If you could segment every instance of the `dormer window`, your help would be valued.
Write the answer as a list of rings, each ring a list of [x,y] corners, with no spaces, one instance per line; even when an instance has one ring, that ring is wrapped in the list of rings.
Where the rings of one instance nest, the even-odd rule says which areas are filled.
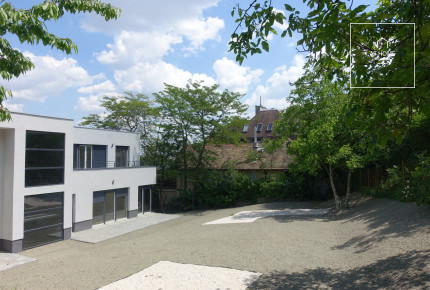
[[[248,132],[248,128],[249,126],[248,125],[244,125],[243,129],[243,133],[247,133]]]
[[[264,124],[260,123],[257,125],[257,132],[261,132],[262,126]]]
[[[272,123],[269,123],[267,127],[267,131],[270,131],[268,132],[272,131],[273,125]]]

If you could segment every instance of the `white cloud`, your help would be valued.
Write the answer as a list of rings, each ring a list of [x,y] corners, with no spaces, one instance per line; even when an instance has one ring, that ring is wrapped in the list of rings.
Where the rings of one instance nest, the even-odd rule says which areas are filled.
[[[169,0],[154,1],[150,0],[141,1],[137,0],[119,1],[121,0],[112,0],[108,1],[113,5],[121,8],[122,14],[118,19],[107,22],[101,17],[97,15],[87,15],[81,25],[84,30],[92,32],[99,32],[111,34],[117,36],[126,32],[131,33],[146,33],[151,35],[155,34],[163,36],[173,34],[181,39],[182,37],[189,41],[189,46],[185,50],[194,52],[202,48],[204,42],[208,40],[220,40],[219,32],[224,26],[224,20],[217,17],[203,17],[203,10],[217,5],[220,0],[189,0],[185,1]],[[144,44],[151,46],[151,41]],[[145,46],[137,46],[137,50]],[[151,53],[157,53],[155,50]]]
[[[304,72],[305,58],[301,55],[295,55],[290,66],[288,67],[284,65],[277,68],[264,85],[258,85],[254,92],[250,95],[252,96],[244,102],[250,106],[250,108],[259,103],[260,95],[262,98],[262,105],[268,108],[273,108],[282,109],[288,106],[286,99],[292,87],[290,84],[297,80]]]
[[[160,91],[164,89],[164,83],[176,86],[185,86],[188,80],[203,80],[205,85],[211,85],[215,83],[215,80],[204,74],[193,74],[187,71],[180,69],[172,64],[161,61],[154,63],[139,63],[126,70],[119,70],[115,71],[115,79],[119,86],[128,91],[135,91],[149,94]]]
[[[165,58],[177,50],[180,44],[180,51],[185,57],[191,53],[195,54],[205,49],[206,42],[210,40],[220,41],[220,32],[224,27],[224,20],[217,17],[203,17],[203,11],[208,8],[216,6],[220,0],[195,0],[183,1],[169,0],[151,1],[127,0],[129,1],[111,0],[110,4],[122,8],[122,13],[118,20],[106,22],[97,15],[89,15],[84,18],[82,26],[85,30],[101,32],[112,34],[114,38],[112,43],[108,44],[106,49],[95,54],[96,58],[101,64],[108,65],[113,69],[116,83],[119,90],[130,90],[149,94],[164,89],[163,83],[167,83],[180,86],[185,85],[187,80],[200,78],[209,82],[215,81],[206,75],[193,73],[179,68],[177,65],[167,62]]]
[[[91,95],[88,97],[79,97],[77,106],[74,107],[75,110],[77,110],[85,112],[94,112],[94,111],[98,112],[103,110],[103,109],[100,105],[100,95]]]
[[[218,33],[224,26],[224,20],[217,18],[209,17],[206,19],[195,19],[197,18],[182,21],[178,24],[177,28],[191,43],[189,50],[194,51],[201,48],[201,47],[206,40],[220,40]]]
[[[153,62],[159,60],[169,52],[173,50],[172,46],[182,42],[182,38],[180,36],[170,33],[161,34],[154,32],[150,33],[144,32],[140,33],[138,32],[122,31],[120,34],[115,36],[113,44],[108,44],[109,50],[104,50],[96,55],[97,59],[100,63],[114,65],[115,68],[121,68],[130,66],[142,62]]]
[[[24,104],[22,104],[10,103],[6,101],[7,102],[3,102],[4,107],[8,109],[9,111],[14,112],[23,112],[23,110]]]
[[[213,68],[217,76],[217,80],[222,88],[237,92],[243,94],[247,92],[250,85],[260,82],[260,77],[264,72],[260,69],[251,70],[249,67],[239,65],[233,61],[224,57],[215,61],[213,65]]]
[[[107,80],[100,83],[85,87],[80,87],[77,91],[82,94],[91,94],[87,97],[83,96],[80,96],[77,101],[77,105],[73,108],[76,110],[86,112],[94,112],[94,111],[98,112],[104,110],[100,105],[100,101],[103,96],[113,96],[118,95],[117,90],[113,82]]]
[[[131,31],[146,32],[155,30],[162,31],[169,31],[183,21],[188,21],[191,19],[203,19],[203,10],[217,5],[220,0],[189,0],[185,1],[169,0],[161,0],[157,1],[149,0],[111,0],[108,2],[117,7],[121,8],[122,12],[120,16],[117,20],[112,20],[107,22],[100,16],[93,14],[87,14],[81,25],[86,30],[92,32],[99,32],[111,34],[118,34],[123,31]]]
[[[24,99],[32,101],[43,102],[49,97],[56,97],[61,96],[62,92],[67,89],[72,87],[88,85],[92,83],[94,80],[102,77],[101,75],[91,76],[84,68],[80,67],[75,59],[71,58],[56,59],[50,56],[37,56],[29,52],[24,52],[25,56],[29,57],[36,67],[18,78],[10,80],[7,85],[8,89],[12,90],[15,99]]]
[[[116,87],[115,86],[110,80],[106,80],[106,81],[90,86],[84,87],[79,88],[78,91],[79,93],[86,94],[95,94],[93,93],[101,94],[112,93],[116,91]]]

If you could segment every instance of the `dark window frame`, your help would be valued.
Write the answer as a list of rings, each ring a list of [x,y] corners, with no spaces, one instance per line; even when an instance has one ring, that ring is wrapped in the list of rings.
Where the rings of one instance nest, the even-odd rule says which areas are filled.
[[[267,131],[270,131],[268,132],[272,131],[273,127],[273,123],[269,123],[267,126]]]
[[[27,130],[26,132],[25,177],[25,187],[31,187],[55,185],[64,184],[65,144],[65,133],[55,132],[47,132],[43,131]],[[62,152],[60,162],[55,166],[51,165],[45,166],[39,162],[44,158],[37,160],[37,152]],[[37,135],[45,135],[46,137],[40,138],[39,142],[34,142],[37,141]],[[61,171],[59,174],[54,172],[60,169]],[[61,141],[57,143],[51,141]],[[38,166],[33,165],[38,162]],[[32,147],[28,145],[36,145]],[[27,154],[27,152],[31,152],[31,154]],[[44,144],[44,147],[39,147]]]
[[[261,130],[263,125],[264,124],[260,123],[258,124],[257,125],[257,132],[261,132]]]
[[[248,131],[249,125],[244,125],[242,132],[245,133],[249,132]]]

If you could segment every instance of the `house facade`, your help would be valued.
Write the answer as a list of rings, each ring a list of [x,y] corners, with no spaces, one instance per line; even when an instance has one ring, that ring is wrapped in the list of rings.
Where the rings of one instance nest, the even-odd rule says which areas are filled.
[[[12,122],[0,122],[0,250],[15,252],[53,242],[70,238],[72,232],[88,229],[97,224],[113,221],[124,218],[132,218],[143,212],[150,198],[150,186],[156,183],[156,167],[140,166],[140,151],[139,134],[132,133],[75,127],[73,120],[17,113],[12,113]]]

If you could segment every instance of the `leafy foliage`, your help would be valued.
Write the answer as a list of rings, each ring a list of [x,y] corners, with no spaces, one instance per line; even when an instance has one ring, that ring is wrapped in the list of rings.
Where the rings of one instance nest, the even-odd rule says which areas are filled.
[[[71,39],[58,36],[48,32],[45,23],[47,21],[52,20],[56,21],[66,13],[94,12],[104,17],[106,21],[117,18],[120,13],[120,9],[114,7],[110,4],[104,3],[97,0],[93,1],[75,0],[46,0],[42,3],[38,4],[27,10],[15,8],[12,3],[2,0],[0,8],[0,72],[3,79],[8,80],[17,77],[35,67],[30,59],[24,56],[18,49],[12,48],[6,37],[7,34],[16,35],[21,43],[36,44],[40,43],[45,46],[49,46],[69,54],[78,52],[77,46]],[[3,86],[0,86],[0,121],[11,119],[9,112],[2,104],[6,99],[12,97],[12,92]]]
[[[218,144],[239,142],[239,131],[230,129],[235,123],[240,122],[240,117],[245,111],[247,107],[240,102],[241,95],[227,90],[220,92],[218,91],[219,85],[206,86],[201,82],[193,82],[189,81],[186,87],[182,88],[166,84],[164,90],[154,94],[155,100],[159,106],[162,120],[161,127],[163,132],[170,134],[176,141],[178,151],[177,160],[177,167],[183,171],[184,181],[186,186],[188,183],[188,169],[192,167],[196,175],[196,180],[199,180],[200,170],[205,166],[206,160],[211,157],[205,147],[209,144]],[[195,192],[192,190],[192,202],[194,207],[195,201]]]
[[[378,144],[385,145],[390,140],[401,142],[407,131],[413,116],[419,113],[430,114],[430,85],[428,81],[430,73],[430,52],[428,48],[430,41],[430,22],[427,16],[430,12],[430,2],[426,0],[396,1],[379,0],[377,9],[370,12],[367,5],[353,6],[354,2],[323,0],[303,0],[310,10],[305,16],[288,4],[284,5],[284,14],[274,9],[270,0],[260,1],[256,0],[242,8],[239,4],[232,9],[232,16],[236,16],[237,28],[233,33],[230,48],[236,55],[236,59],[240,64],[249,55],[269,50],[268,38],[271,33],[278,34],[274,27],[275,22],[283,23],[288,21],[288,28],[281,33],[281,38],[298,32],[299,38],[297,44],[303,52],[308,52],[308,64],[312,64],[317,76],[324,75],[338,83],[339,87],[349,86],[350,77],[346,70],[351,67],[351,81],[372,88],[348,90],[351,104],[348,114],[349,119],[367,120],[361,127],[369,133],[362,141],[363,147],[373,148]],[[392,55],[390,61],[384,61],[384,55],[379,55],[373,45],[384,36],[394,31],[396,37],[392,41],[390,48]],[[350,23],[414,23],[415,30],[409,25],[369,25],[358,30]],[[389,84],[392,88],[394,83],[399,84],[400,88],[390,89],[378,89]],[[415,80],[412,79],[413,71],[411,67],[415,62]]]

